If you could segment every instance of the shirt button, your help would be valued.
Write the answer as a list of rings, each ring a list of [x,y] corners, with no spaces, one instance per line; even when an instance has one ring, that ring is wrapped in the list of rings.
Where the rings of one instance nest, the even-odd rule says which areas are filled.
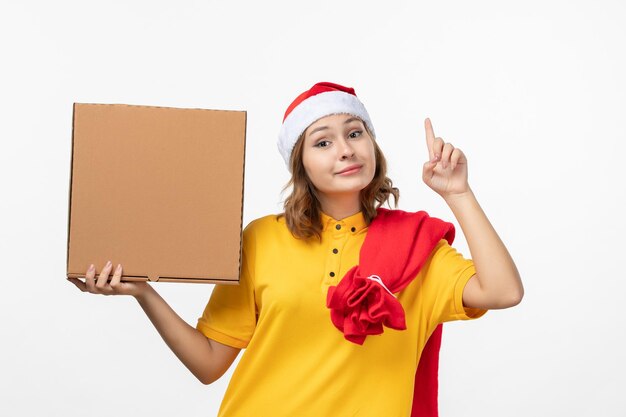
[[[353,226],[351,229],[352,232],[355,232],[356,230],[355,226],[354,228]]]
[[[338,253],[338,249],[334,248],[333,251],[334,254],[337,254]]]
[[[335,273],[334,272],[330,272],[330,276],[333,277],[335,276]]]
[[[337,230],[340,230],[341,229],[341,225],[339,224],[337,224],[336,227]]]

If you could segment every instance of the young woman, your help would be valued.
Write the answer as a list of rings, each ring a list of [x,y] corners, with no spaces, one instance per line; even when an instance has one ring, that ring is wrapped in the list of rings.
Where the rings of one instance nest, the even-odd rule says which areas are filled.
[[[436,391],[432,392],[441,326],[446,321],[477,319],[489,310],[516,306],[523,298],[523,286],[513,260],[481,209],[467,181],[467,160],[461,150],[435,136],[430,120],[425,120],[426,142],[430,160],[423,164],[423,181],[446,201],[462,228],[474,259],[466,259],[450,245],[455,237],[453,225],[420,212],[412,213],[380,207],[393,195],[396,205],[400,194],[386,175],[386,161],[377,143],[371,119],[353,89],[331,83],[318,83],[295,99],[286,111],[277,146],[292,176],[284,213],[264,216],[249,223],[243,233],[243,260],[239,285],[216,285],[209,301],[195,328],[185,323],[147,283],[121,282],[122,266],[118,265],[109,283],[112,266],[109,261],[96,280],[93,264],[87,272],[85,282],[71,280],[83,291],[101,294],[133,294],[170,348],[200,381],[209,385],[227,370],[242,349],[246,349],[230,381],[218,416],[436,416]]]

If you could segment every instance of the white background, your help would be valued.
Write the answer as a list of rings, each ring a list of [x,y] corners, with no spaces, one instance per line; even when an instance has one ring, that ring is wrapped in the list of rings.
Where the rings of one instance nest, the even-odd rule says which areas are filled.
[[[620,263],[624,254],[624,161],[626,122],[626,6],[620,1],[483,1],[413,2],[318,1],[314,2],[162,1],[2,1],[0,19],[1,255],[3,279],[1,304],[0,414],[6,416],[172,416],[215,416],[233,368],[215,385],[202,386],[170,351],[133,298],[85,294],[65,280],[72,102],[119,103],[248,111],[244,225],[254,218],[282,210],[280,190],[289,177],[275,144],[284,111],[295,96],[319,80],[353,86],[373,119],[379,142],[390,164],[390,177],[401,190],[400,209],[425,211],[454,223],[459,232],[453,246],[470,258],[466,241],[446,203],[421,181],[421,168],[427,157],[422,120],[431,116],[436,134],[463,150],[468,157],[470,186],[518,265],[525,287],[525,299],[515,308],[492,311],[477,321],[448,323],[444,328],[440,365],[440,412],[442,416],[625,416],[624,273]],[[214,285],[156,283],[154,287],[187,322],[195,326]]]

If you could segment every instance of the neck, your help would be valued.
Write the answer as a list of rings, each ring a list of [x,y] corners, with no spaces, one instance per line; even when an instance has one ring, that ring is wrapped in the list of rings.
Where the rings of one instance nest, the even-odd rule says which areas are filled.
[[[361,210],[359,198],[359,193],[354,194],[340,194],[331,196],[327,195],[319,196],[322,211],[336,220],[340,220],[355,214]]]

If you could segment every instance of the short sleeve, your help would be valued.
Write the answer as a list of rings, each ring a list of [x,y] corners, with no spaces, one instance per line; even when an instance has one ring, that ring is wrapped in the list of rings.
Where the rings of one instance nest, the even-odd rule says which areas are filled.
[[[198,320],[196,328],[207,337],[223,344],[238,348],[246,348],[255,330],[257,319],[253,277],[251,273],[254,269],[251,264],[252,258],[248,232],[246,229],[243,234],[242,262],[239,285],[227,284],[216,284],[202,315]]]
[[[429,259],[423,267],[425,271],[422,284],[423,299],[432,310],[432,314],[439,324],[450,321],[475,319],[484,315],[488,310],[484,309],[463,307],[463,291],[468,281],[476,272],[473,260],[464,258],[455,248],[450,246],[446,240],[442,238],[435,247]]]

